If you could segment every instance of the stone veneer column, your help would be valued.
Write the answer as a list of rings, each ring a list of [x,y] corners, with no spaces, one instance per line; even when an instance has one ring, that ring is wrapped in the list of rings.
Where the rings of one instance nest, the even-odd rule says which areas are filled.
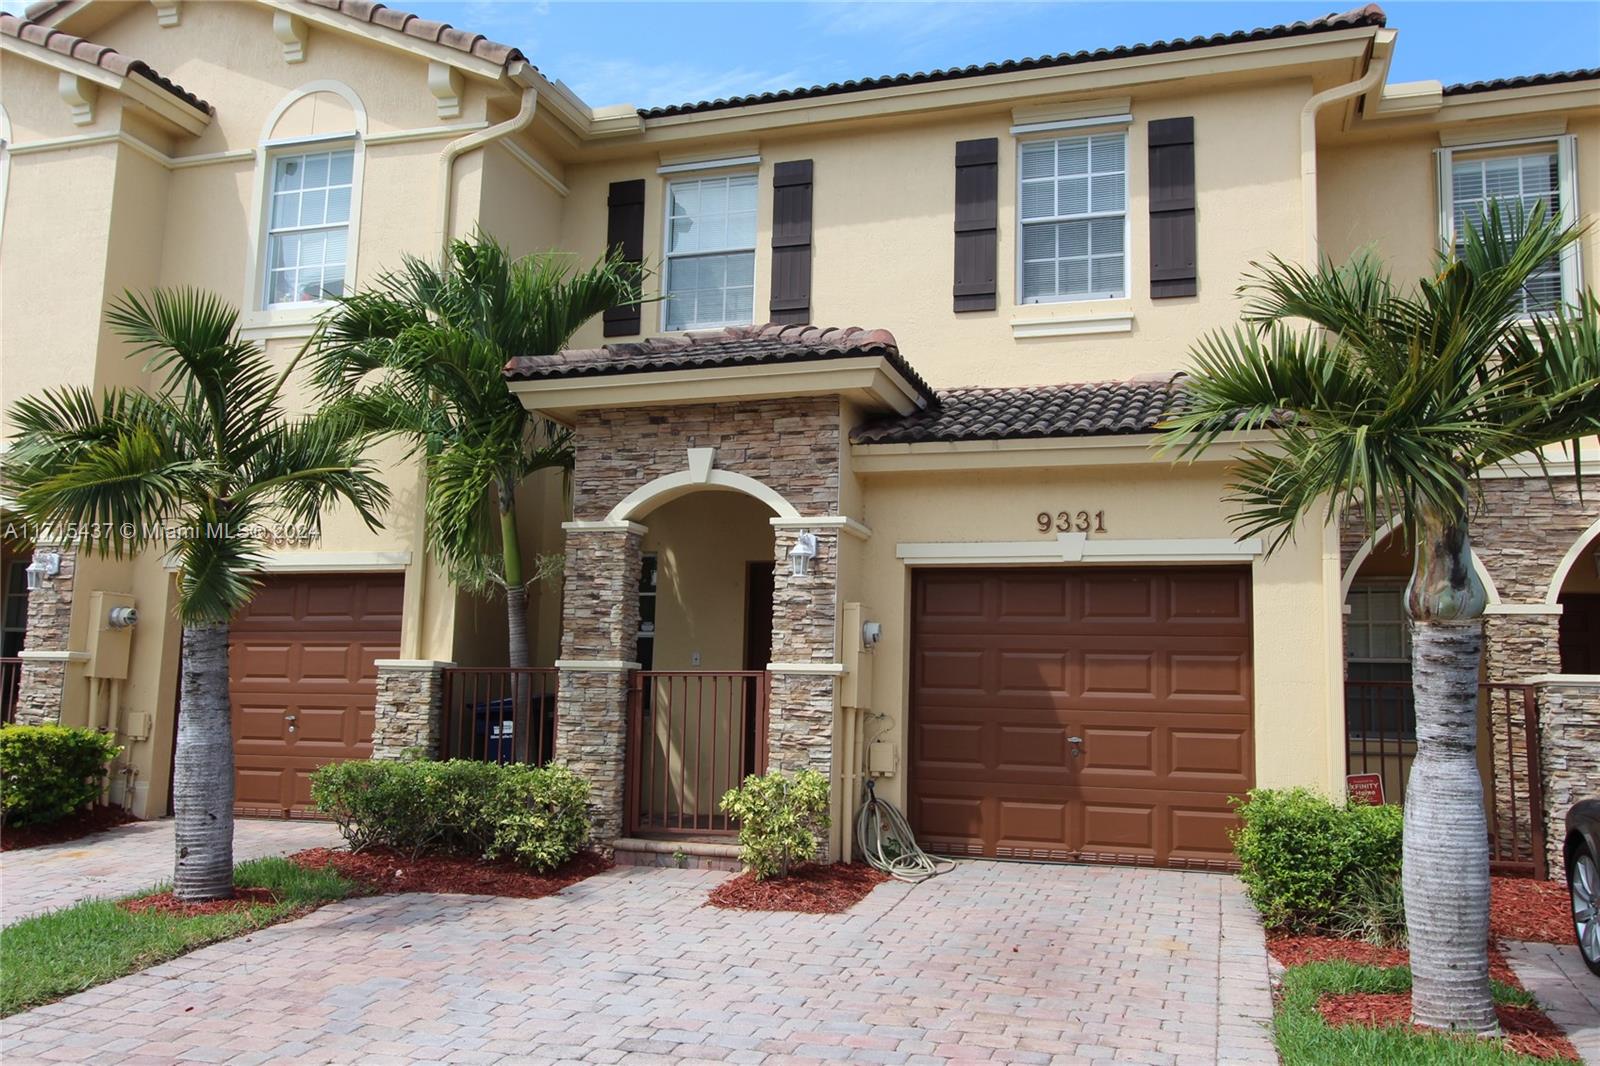
[[[838,563],[838,530],[809,530],[816,536],[818,552],[806,577],[793,577],[788,556],[802,529],[778,528],[775,532],[772,656],[773,668],[768,720],[768,767],[791,772],[809,768],[830,776],[832,767],[836,675],[829,670],[837,661],[836,639]],[[814,663],[816,671],[804,669]]]
[[[50,551],[60,551],[60,571],[54,578],[45,578],[40,587],[28,592],[26,631],[17,703],[14,721],[19,724],[60,724],[67,672],[76,557],[76,552],[39,545],[35,550],[35,556]]]
[[[1555,881],[1565,881],[1562,849],[1566,811],[1574,802],[1593,795],[1600,782],[1600,683],[1554,680],[1539,683],[1538,696],[1540,715],[1539,740],[1541,751],[1548,874]]]
[[[589,805],[593,839],[604,850],[625,832],[626,749],[629,671],[637,668],[638,603],[643,526],[631,523],[618,526],[567,522],[562,638],[555,747],[555,757],[585,778],[590,786]]]
[[[441,732],[443,681],[443,670],[454,663],[430,660],[377,660],[377,669],[375,713],[371,757],[375,759],[398,759],[414,754],[427,759],[439,758],[441,751]]]

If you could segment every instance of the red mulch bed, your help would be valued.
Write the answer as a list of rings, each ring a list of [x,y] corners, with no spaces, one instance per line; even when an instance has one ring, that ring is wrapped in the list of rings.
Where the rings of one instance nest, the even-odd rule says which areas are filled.
[[[1574,936],[1570,899],[1566,887],[1558,882],[1533,880],[1528,878],[1495,877],[1491,879],[1491,936],[1497,940],[1521,940],[1557,944],[1574,944]]]
[[[410,857],[387,849],[373,849],[358,853],[318,847],[289,855],[289,859],[307,869],[333,868],[336,873],[366,885],[378,893],[424,892],[498,896],[533,899],[551,895],[563,888],[611,868],[612,863],[586,850],[548,874],[537,874],[508,861],[483,862],[465,858],[441,856]]]
[[[754,911],[781,911],[803,913],[842,913],[865,897],[878,885],[889,879],[887,875],[866,864],[804,864],[794,868],[788,877],[757,881],[752,872],[743,873],[720,884],[709,895],[709,905],[727,909]]]
[[[196,917],[247,909],[255,905],[277,903],[277,898],[271,890],[263,888],[236,888],[231,898],[198,903],[183,903],[177,900],[170,890],[121,901],[118,905],[131,913],[144,913],[155,912],[184,917]]]
[[[1286,967],[1321,961],[1344,961],[1359,965],[1381,967],[1409,966],[1409,952],[1405,949],[1378,947],[1364,942],[1324,936],[1292,936],[1269,934],[1267,941],[1270,954]],[[1493,979],[1516,988],[1523,988],[1509,963],[1494,945],[1489,946],[1489,972]]]
[[[1411,1026],[1411,997],[1409,993],[1356,993],[1321,996],[1317,1004],[1317,1011],[1328,1025],[1361,1025],[1375,1027],[1415,1028],[1419,1032],[1430,1031]],[[1579,1059],[1577,1049],[1538,1008],[1498,1006],[1496,1010],[1504,1034],[1503,1043],[1508,1050],[1539,1059]]]
[[[73,840],[138,820],[118,806],[93,806],[51,823],[4,829],[0,834],[0,852],[39,847]]]

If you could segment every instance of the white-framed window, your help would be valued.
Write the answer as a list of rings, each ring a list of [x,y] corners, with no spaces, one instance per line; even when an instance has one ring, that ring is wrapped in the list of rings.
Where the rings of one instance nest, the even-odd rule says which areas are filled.
[[[663,327],[672,331],[752,323],[756,232],[757,174],[747,173],[669,182],[667,191]]]
[[[292,146],[275,150],[268,155],[270,175],[267,191],[265,255],[261,304],[268,309],[328,301],[346,293],[351,247],[351,227],[357,148],[350,142],[327,145]]]
[[[1482,227],[1490,200],[1498,202],[1504,227],[1514,226],[1519,217],[1529,217],[1539,205],[1568,225],[1577,218],[1573,137],[1566,135],[1557,138],[1441,149],[1439,153],[1440,247],[1459,251],[1464,245],[1467,225]],[[1562,305],[1576,303],[1580,287],[1578,247],[1574,243],[1564,254],[1552,258],[1529,280],[1522,297],[1522,310],[1527,315],[1552,312]]]
[[[1127,252],[1127,139],[1124,130],[1053,139],[1025,141],[1019,144],[1019,298],[1022,304],[1125,297],[1129,291]]]

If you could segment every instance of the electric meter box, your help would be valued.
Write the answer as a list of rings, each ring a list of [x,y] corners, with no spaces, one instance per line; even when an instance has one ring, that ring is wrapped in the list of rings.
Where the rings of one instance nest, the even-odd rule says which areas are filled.
[[[90,598],[90,613],[93,623],[88,638],[86,675],[93,678],[125,680],[128,675],[132,637],[137,625],[113,624],[112,613],[115,608],[134,608],[135,600],[132,595],[99,591],[94,591]]]

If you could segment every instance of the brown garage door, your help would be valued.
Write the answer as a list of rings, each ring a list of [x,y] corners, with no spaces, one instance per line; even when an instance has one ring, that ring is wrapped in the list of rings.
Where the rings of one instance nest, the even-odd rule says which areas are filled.
[[[284,814],[306,810],[310,803],[309,774],[329,761],[370,757],[375,703],[375,660],[398,655],[402,605],[402,579],[397,575],[319,575],[271,578],[231,626],[230,677],[236,768],[236,810],[252,814]]]
[[[1226,797],[1244,793],[1253,782],[1249,572],[1231,569],[919,571],[914,586],[910,811],[920,839],[933,851],[998,857],[1189,866],[1224,866],[1232,862],[1227,830],[1235,824]]]

